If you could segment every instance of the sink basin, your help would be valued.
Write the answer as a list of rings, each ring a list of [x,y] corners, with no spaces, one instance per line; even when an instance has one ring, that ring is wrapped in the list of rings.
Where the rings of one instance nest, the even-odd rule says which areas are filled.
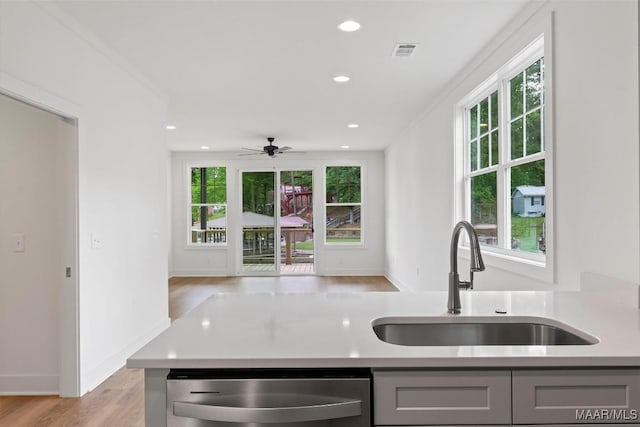
[[[586,333],[554,320],[536,317],[516,318],[480,317],[390,317],[373,320],[373,329],[377,337],[384,342],[398,345],[415,346],[506,346],[522,345],[529,346],[541,345],[545,346],[568,345],[590,345],[598,343],[598,339]]]

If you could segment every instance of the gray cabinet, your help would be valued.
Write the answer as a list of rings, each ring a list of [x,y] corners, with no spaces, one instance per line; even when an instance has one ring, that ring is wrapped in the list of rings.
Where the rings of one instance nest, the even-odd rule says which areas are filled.
[[[377,426],[394,425],[468,425],[477,424],[488,425],[511,424],[511,374],[509,370],[493,371],[374,371],[374,421]]]
[[[640,423],[638,411],[640,411],[640,369],[577,369],[573,370],[513,370],[513,424],[523,424],[630,423]]]
[[[395,426],[472,425],[541,425],[570,427],[588,424],[592,427],[616,424],[632,424],[640,427],[640,368],[595,368],[591,369],[549,369],[481,370],[375,370],[373,374],[374,382],[374,424],[379,427]]]

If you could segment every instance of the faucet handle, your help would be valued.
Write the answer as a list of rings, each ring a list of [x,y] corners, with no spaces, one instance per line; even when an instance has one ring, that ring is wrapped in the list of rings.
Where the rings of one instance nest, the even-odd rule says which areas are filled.
[[[463,289],[467,289],[472,290],[473,288],[473,271],[470,271],[469,276],[470,274],[470,280],[468,281],[459,281],[459,288]]]
[[[459,281],[459,288],[462,289],[469,289],[469,290],[473,289],[473,281]]]

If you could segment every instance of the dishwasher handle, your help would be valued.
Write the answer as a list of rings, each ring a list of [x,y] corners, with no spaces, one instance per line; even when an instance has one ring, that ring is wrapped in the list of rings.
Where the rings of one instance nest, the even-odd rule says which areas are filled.
[[[328,420],[362,415],[362,404],[361,400],[348,401],[306,406],[280,407],[242,407],[218,406],[186,402],[173,402],[173,412],[175,416],[188,417],[203,420],[242,423],[286,423]]]

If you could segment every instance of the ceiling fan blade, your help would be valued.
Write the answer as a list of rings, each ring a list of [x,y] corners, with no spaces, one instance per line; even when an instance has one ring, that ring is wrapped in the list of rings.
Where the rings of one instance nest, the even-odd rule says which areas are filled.
[[[307,154],[307,152],[303,151],[284,151],[286,152],[277,151],[277,154]]]
[[[241,149],[249,151],[252,153],[242,153],[237,155],[244,156],[260,154],[265,154],[269,156],[269,157],[273,157],[278,154],[299,153],[306,154],[306,152],[298,151],[293,151],[292,147],[288,146],[284,146],[280,147],[273,144],[275,138],[271,137],[268,137],[267,140],[269,144],[263,147],[262,150],[258,149],[243,147]]]

